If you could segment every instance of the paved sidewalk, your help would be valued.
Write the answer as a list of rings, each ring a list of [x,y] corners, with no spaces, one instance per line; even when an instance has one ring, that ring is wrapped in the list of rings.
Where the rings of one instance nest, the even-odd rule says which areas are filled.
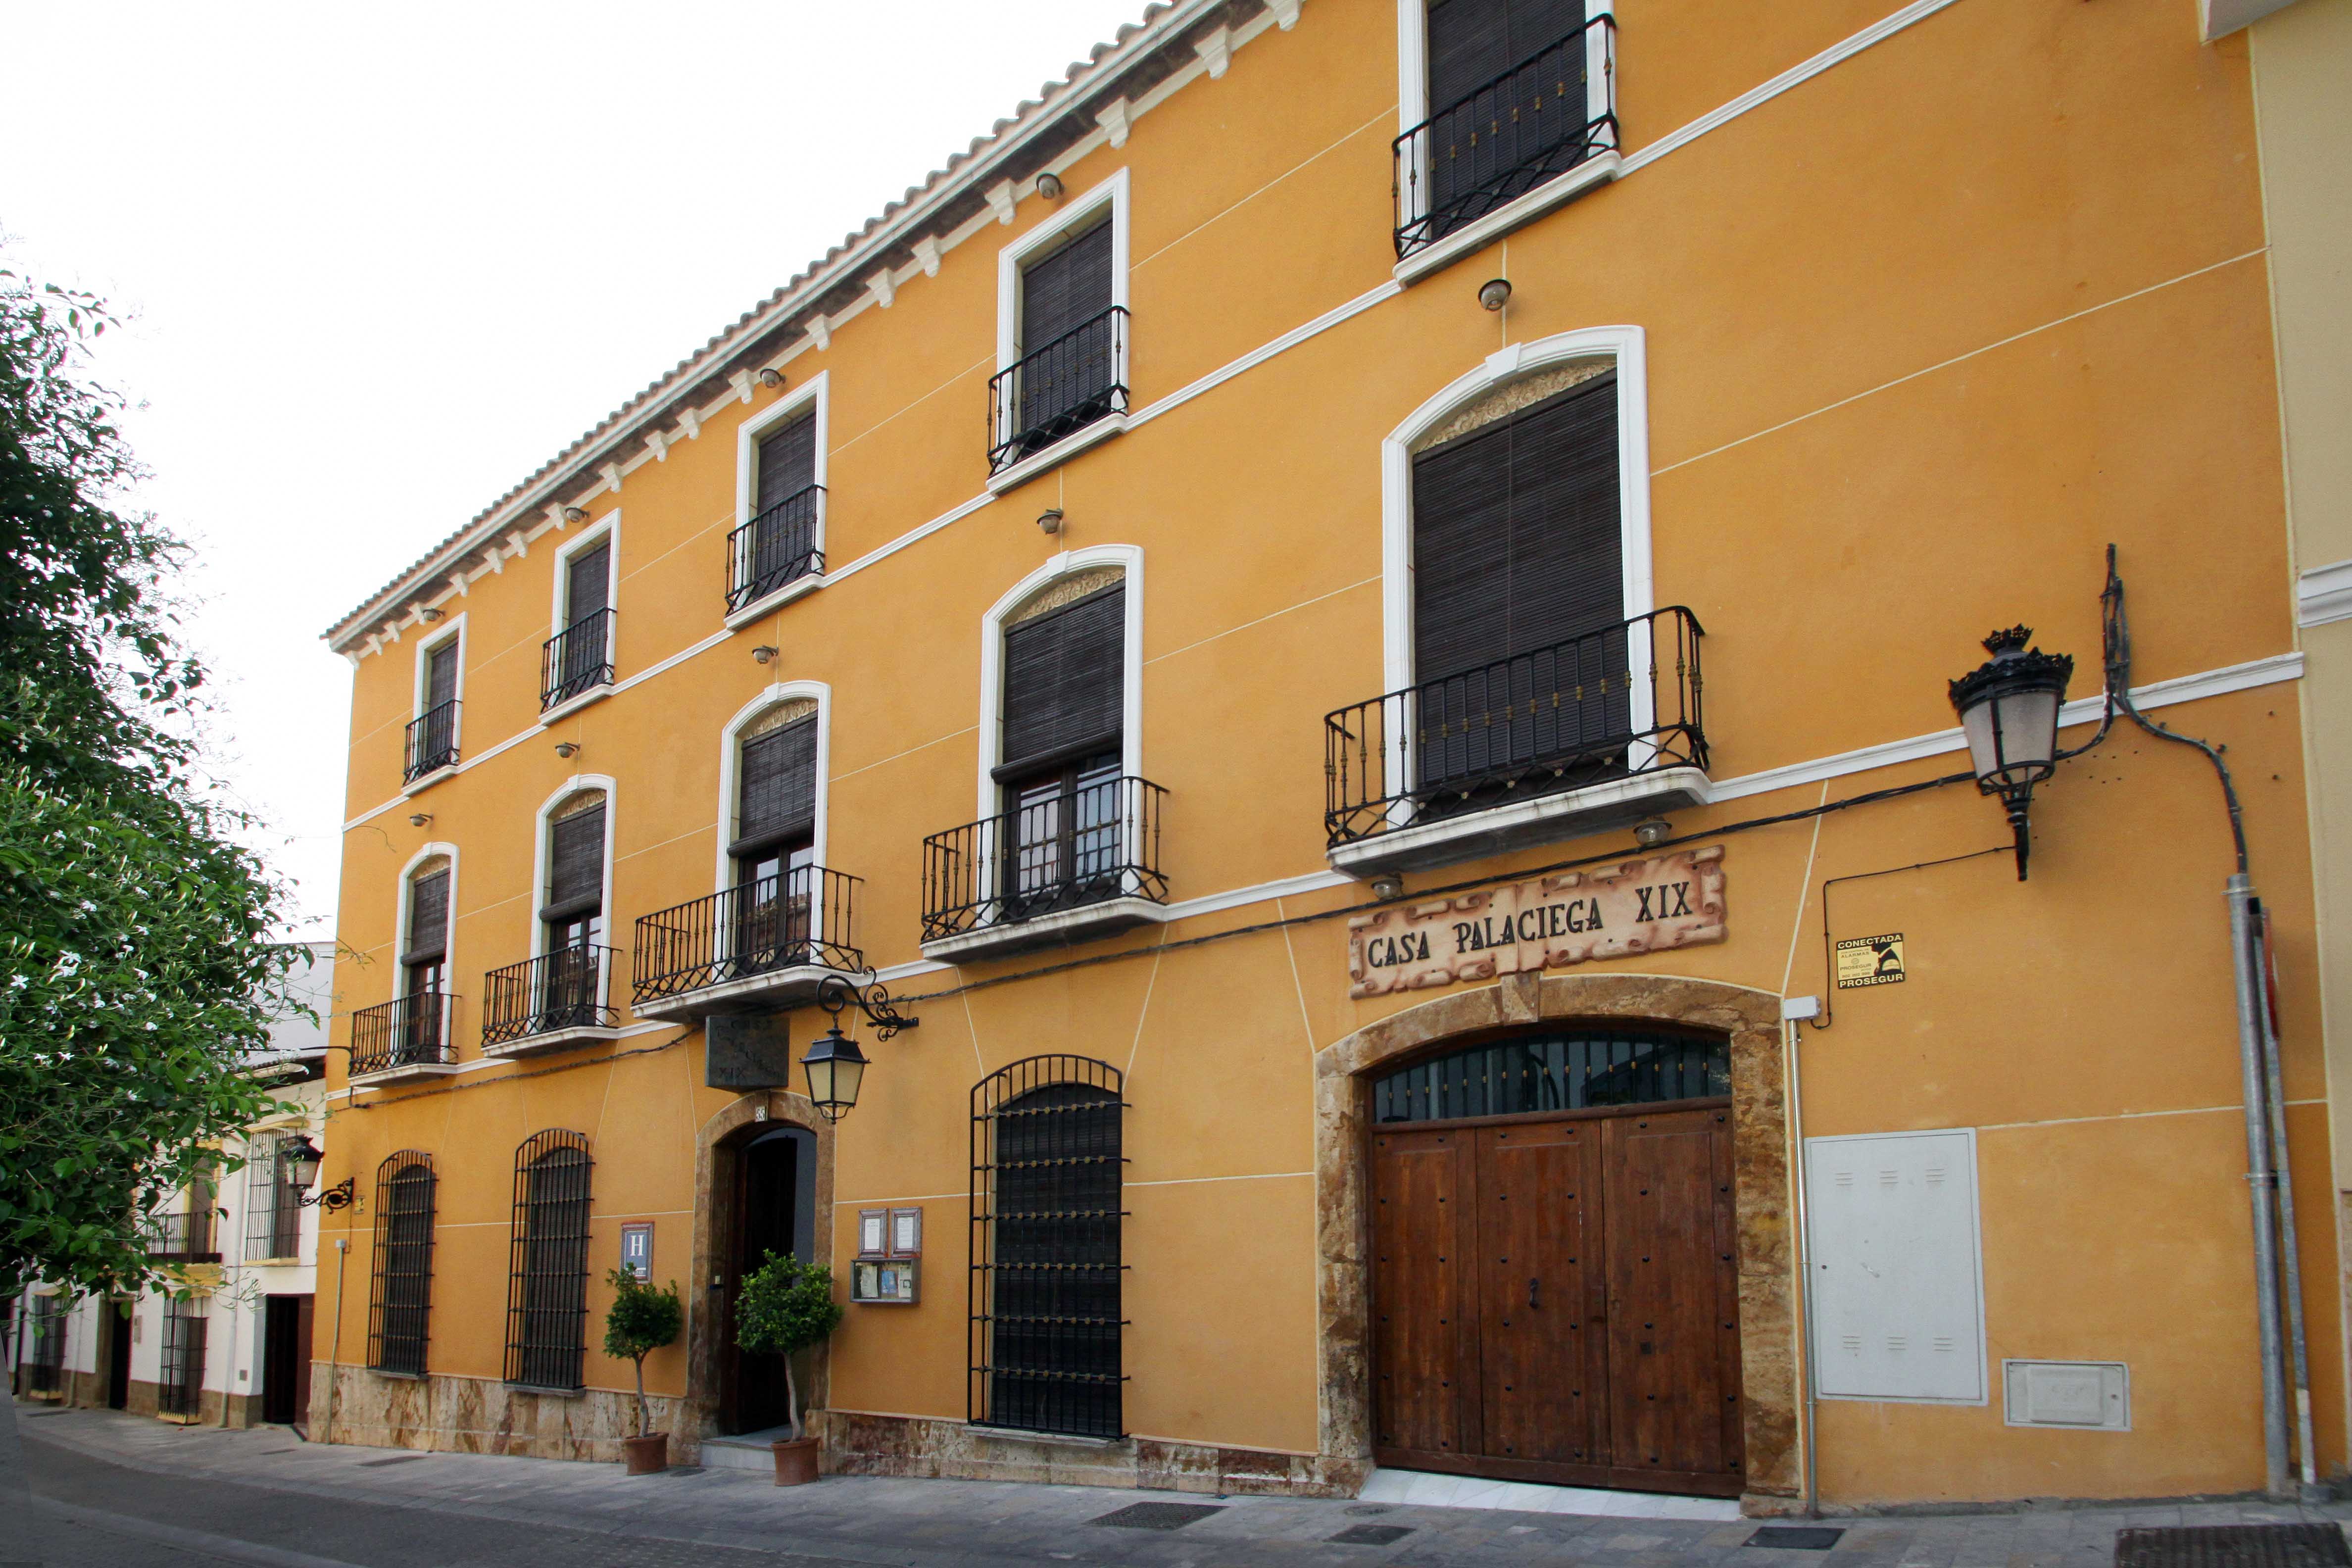
[[[834,1477],[812,1487],[781,1489],[741,1471],[689,1471],[631,1479],[615,1466],[304,1444],[284,1428],[183,1428],[106,1411],[20,1412],[27,1468],[47,1515],[110,1540],[154,1542],[152,1555],[89,1556],[87,1562],[256,1563],[288,1568],[404,1568],[413,1563],[710,1564],[955,1564],[1133,1563],[1199,1568],[1227,1564],[1595,1565],[1724,1564],[1727,1568],[1801,1568],[1815,1553],[1749,1545],[1759,1521],[1718,1522],[1308,1500],[1232,1498],[1086,1488]],[[2036,1508],[2010,1512],[1832,1520],[1836,1568],[2105,1568],[2118,1527],[2352,1519],[2352,1508],[2221,1502],[2122,1509]],[[1223,1506],[1171,1531],[1110,1527],[1102,1518],[1140,1502]],[[1386,1538],[1356,1545],[1332,1539],[1349,1531]]]

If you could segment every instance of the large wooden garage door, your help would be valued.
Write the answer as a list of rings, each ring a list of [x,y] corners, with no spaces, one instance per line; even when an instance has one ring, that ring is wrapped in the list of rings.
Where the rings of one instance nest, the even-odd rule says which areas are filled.
[[[1728,1100],[1674,1096],[1671,1102],[1409,1121],[1394,1115],[1371,1132],[1375,1458],[1383,1465],[1580,1485],[1736,1496],[1744,1481]]]

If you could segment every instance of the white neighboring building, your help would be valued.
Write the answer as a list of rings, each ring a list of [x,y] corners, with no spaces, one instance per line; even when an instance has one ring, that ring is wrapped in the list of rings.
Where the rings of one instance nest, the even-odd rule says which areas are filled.
[[[127,1317],[117,1301],[61,1302],[48,1286],[36,1287],[22,1302],[21,1329],[6,1345],[17,1398],[122,1409],[176,1421],[244,1426],[265,1421],[306,1422],[319,1209],[300,1203],[288,1155],[302,1141],[322,1151],[327,1134],[322,1077],[333,998],[334,943],[304,943],[311,958],[289,983],[318,1017],[288,1016],[273,1026],[270,1047],[255,1057],[253,1071],[269,1079],[278,1109],[252,1125],[240,1147],[247,1163],[212,1188],[195,1187],[177,1194],[151,1227],[150,1255],[178,1268],[199,1293],[181,1303],[152,1291],[131,1302]]]

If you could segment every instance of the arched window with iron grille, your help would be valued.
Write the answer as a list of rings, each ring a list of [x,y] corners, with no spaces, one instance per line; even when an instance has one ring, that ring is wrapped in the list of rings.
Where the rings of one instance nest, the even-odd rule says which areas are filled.
[[[518,1148],[513,1200],[506,1382],[533,1387],[575,1391],[582,1386],[592,1167],[586,1139],[567,1130],[548,1130],[536,1134]]]
[[[422,1376],[425,1373],[436,1188],[436,1180],[429,1153],[406,1149],[390,1155],[379,1166],[376,1178],[368,1365],[373,1370]]]
[[[984,1079],[973,1090],[971,1372],[968,1383],[968,1418],[975,1424],[1104,1438],[1123,1437],[1122,1305],[1122,1074],[1108,1064],[1077,1056],[1050,1055],[1026,1058]]]

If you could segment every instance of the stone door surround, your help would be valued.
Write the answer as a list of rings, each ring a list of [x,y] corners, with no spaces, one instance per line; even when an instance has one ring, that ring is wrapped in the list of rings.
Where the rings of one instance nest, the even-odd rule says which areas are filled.
[[[1367,1136],[1370,1079],[1408,1059],[1477,1035],[1549,1021],[1587,1020],[1679,1025],[1728,1036],[1732,1075],[1733,1135],[1748,1510],[1778,1512],[1799,1490],[1792,1263],[1784,1071],[1779,996],[1719,982],[1643,974],[1545,975],[1508,974],[1494,985],[1458,991],[1402,1009],[1319,1050],[1317,1060],[1317,1268],[1320,1383],[1318,1442],[1326,1461],[1370,1468],[1372,1449]]]

